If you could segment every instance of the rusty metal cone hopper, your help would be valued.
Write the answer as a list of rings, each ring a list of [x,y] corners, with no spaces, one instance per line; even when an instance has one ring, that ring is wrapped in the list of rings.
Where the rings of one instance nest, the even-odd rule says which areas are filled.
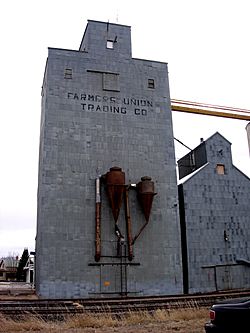
[[[139,200],[141,205],[144,216],[147,222],[149,221],[149,219],[151,211],[152,206],[153,198],[155,194],[148,193],[144,193],[139,195],[140,200]]]
[[[145,176],[141,178],[141,183],[140,181],[137,185],[137,191],[138,199],[141,205],[146,221],[148,222],[149,220],[150,215],[153,201],[153,199],[156,194],[154,191],[154,183],[155,182],[151,181],[151,178],[147,176]]]
[[[109,173],[108,171],[105,178],[106,180],[106,189],[113,215],[115,222],[117,222],[119,216],[120,208],[122,203],[124,190],[125,186],[125,174],[120,167],[111,167]]]
[[[117,222],[119,216],[120,208],[122,203],[123,195],[123,189],[121,186],[115,185],[108,185],[107,187],[107,191],[109,199],[112,212],[115,222]]]

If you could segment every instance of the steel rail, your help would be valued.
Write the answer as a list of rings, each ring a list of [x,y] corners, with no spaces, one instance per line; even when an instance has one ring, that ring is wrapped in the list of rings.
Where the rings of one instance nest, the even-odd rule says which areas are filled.
[[[250,290],[241,290],[243,291],[220,292],[208,294],[190,295],[139,297],[104,299],[89,299],[67,300],[38,300],[0,301],[0,314],[13,318],[23,318],[29,315],[41,317],[45,319],[62,319],[68,316],[86,314],[86,313],[96,315],[103,313],[109,313],[113,315],[118,315],[125,314],[132,311],[147,311],[151,312],[160,309],[165,309],[169,310],[174,309],[208,307],[220,300],[224,300],[232,298],[245,297],[250,297]]]

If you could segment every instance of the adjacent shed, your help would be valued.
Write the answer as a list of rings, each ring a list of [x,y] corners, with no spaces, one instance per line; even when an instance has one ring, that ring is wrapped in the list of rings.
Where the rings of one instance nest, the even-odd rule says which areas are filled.
[[[178,161],[179,172],[183,177],[178,185],[179,195],[182,248],[184,293],[206,292],[250,287],[250,217],[249,213],[250,197],[250,179],[232,164],[231,143],[217,132],[184,157]]]

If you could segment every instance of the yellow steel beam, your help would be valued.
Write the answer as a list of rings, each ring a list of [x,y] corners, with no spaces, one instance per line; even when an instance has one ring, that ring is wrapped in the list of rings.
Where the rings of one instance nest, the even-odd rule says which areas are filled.
[[[174,111],[184,112],[197,114],[214,116],[219,117],[230,118],[234,119],[245,120],[250,121],[250,112],[249,115],[245,114],[233,113],[222,111],[223,112],[213,110],[198,108],[197,108],[182,106],[171,104],[171,108],[173,112]]]

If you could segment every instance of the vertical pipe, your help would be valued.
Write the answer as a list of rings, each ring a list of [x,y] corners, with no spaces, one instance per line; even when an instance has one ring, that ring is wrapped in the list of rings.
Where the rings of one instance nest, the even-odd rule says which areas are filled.
[[[130,262],[133,258],[133,254],[132,239],[132,229],[130,213],[129,200],[128,191],[129,193],[129,187],[126,187],[125,192],[125,214],[127,230],[128,249],[128,258]]]
[[[99,261],[100,260],[101,252],[101,204],[100,185],[100,177],[99,177],[97,178],[96,179],[96,202],[95,221],[95,261]]]
[[[124,270],[125,272],[125,295],[126,297],[128,293],[127,280],[127,264],[126,260],[127,252],[126,244],[124,244],[125,256],[124,254],[125,260]]]
[[[121,256],[120,257],[120,294],[122,297],[123,293],[123,245],[120,245]]]

